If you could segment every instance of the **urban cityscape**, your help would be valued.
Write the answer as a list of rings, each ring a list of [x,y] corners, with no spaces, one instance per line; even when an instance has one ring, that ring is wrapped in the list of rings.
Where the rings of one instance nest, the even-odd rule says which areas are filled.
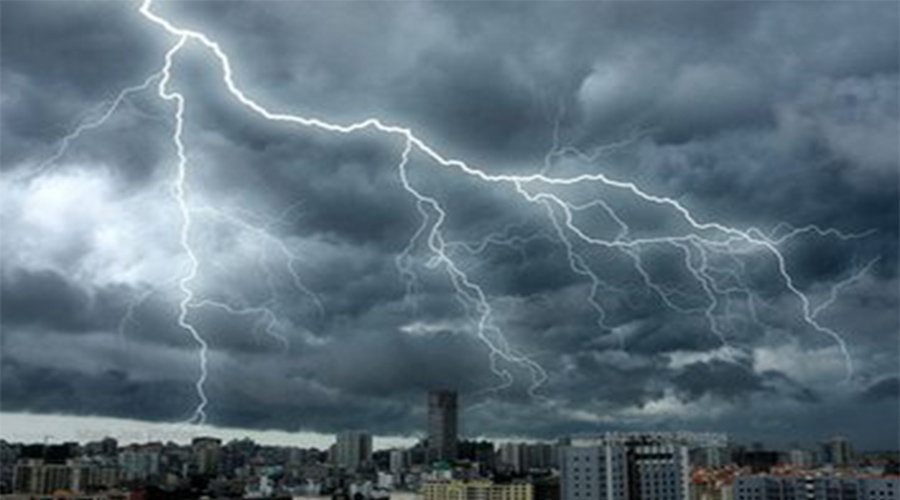
[[[325,449],[260,445],[249,439],[224,441],[213,437],[196,437],[188,443],[158,442],[119,444],[113,437],[84,443],[0,443],[0,491],[3,499],[138,500],[208,498],[374,500],[400,499],[445,500],[896,500],[900,494],[900,455],[896,449],[856,453],[851,442],[840,436],[830,436],[813,448],[770,449],[760,443],[742,444],[729,442],[728,436],[714,433],[664,432],[605,432],[594,435],[563,436],[552,442],[529,442],[474,440],[458,436],[458,394],[451,390],[433,390],[427,394],[427,422],[423,422],[424,438],[412,447],[373,450],[373,436],[364,430],[350,430],[336,434],[334,444]]]

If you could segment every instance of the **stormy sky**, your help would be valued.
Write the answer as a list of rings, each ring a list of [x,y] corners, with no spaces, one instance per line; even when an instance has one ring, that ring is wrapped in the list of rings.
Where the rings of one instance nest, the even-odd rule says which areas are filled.
[[[861,448],[885,448],[898,443],[898,132],[898,4],[890,2],[158,2],[152,10],[177,26],[206,33],[230,59],[236,87],[266,109],[344,125],[371,118],[409,129],[438,154],[470,166],[444,165],[416,147],[404,159],[404,136],[369,128],[347,134],[267,120],[239,102],[223,83],[223,68],[208,47],[190,40],[174,54],[163,94],[183,99],[182,128],[176,128],[176,101],[158,93],[166,54],[179,39],[141,15],[134,1],[5,1],[0,4],[0,196],[2,267],[0,286],[0,405],[8,420],[23,413],[164,422],[189,420],[198,406],[199,346],[179,317],[208,343],[207,424],[222,428],[322,433],[361,428],[380,435],[418,436],[424,427],[424,394],[429,388],[455,388],[461,393],[461,429],[469,436],[549,438],[580,431],[657,429],[729,432],[739,439],[785,445],[845,434]],[[183,182],[178,184],[178,130],[187,160]]]

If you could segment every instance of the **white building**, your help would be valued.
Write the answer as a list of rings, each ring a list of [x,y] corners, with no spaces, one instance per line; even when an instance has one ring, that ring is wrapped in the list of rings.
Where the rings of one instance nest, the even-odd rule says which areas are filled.
[[[824,475],[765,475],[740,476],[735,479],[734,490],[734,500],[897,500],[900,496],[900,477],[863,477]]]
[[[563,447],[561,461],[561,500],[685,500],[689,498],[689,475],[690,471],[688,443],[674,434],[656,433],[650,434],[609,433],[594,437],[573,439],[570,446]]]

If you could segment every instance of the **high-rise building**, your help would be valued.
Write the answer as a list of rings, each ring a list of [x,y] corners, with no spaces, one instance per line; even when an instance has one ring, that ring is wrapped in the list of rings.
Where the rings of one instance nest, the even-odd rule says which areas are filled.
[[[428,393],[428,458],[432,461],[449,461],[457,458],[457,392],[448,390],[435,390]]]
[[[76,484],[73,484],[73,489],[83,492],[92,492],[101,491],[115,487],[119,482],[119,478],[118,467],[115,459],[108,457],[94,457],[79,459],[75,461]]]
[[[648,434],[608,433],[596,437],[575,439],[562,450],[561,477],[561,500],[686,500],[689,494],[689,475],[690,469],[687,444],[675,434],[657,433]]]
[[[121,479],[126,481],[139,480],[143,481],[160,477],[161,471],[162,444],[155,444],[139,445],[135,444],[124,447],[118,457],[118,462],[121,473]]]
[[[504,470],[515,473],[521,473],[536,470],[545,470],[556,467],[558,462],[555,450],[555,446],[547,443],[526,443],[508,442],[500,445],[499,452],[499,464]]]
[[[822,445],[822,457],[824,463],[838,467],[847,467],[851,466],[854,458],[851,445],[847,439],[841,436],[834,436]]]
[[[337,435],[337,440],[334,450],[334,460],[335,464],[349,471],[356,471],[360,469],[365,465],[370,463],[372,458],[372,436],[366,432],[354,431],[346,431]]]
[[[736,477],[734,485],[734,500],[888,500],[900,497],[900,477],[864,477],[823,475],[779,475],[763,474]]]
[[[43,488],[42,478],[43,474],[43,459],[35,458],[24,458],[19,460],[14,469],[13,491],[19,493],[43,493]]]
[[[192,439],[192,453],[193,464],[196,469],[196,473],[202,475],[214,475],[218,473],[221,454],[221,440],[217,438],[207,437],[200,437]]]
[[[525,469],[525,459],[524,446],[522,443],[508,442],[500,445],[499,450],[499,463],[501,467],[515,473],[522,473]]]

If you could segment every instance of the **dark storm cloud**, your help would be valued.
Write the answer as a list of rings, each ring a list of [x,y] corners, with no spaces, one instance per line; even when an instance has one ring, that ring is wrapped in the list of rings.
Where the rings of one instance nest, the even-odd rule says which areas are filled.
[[[695,400],[705,395],[711,395],[717,399],[732,400],[744,399],[752,393],[767,393],[790,397],[801,402],[817,402],[818,398],[813,391],[798,385],[783,374],[775,371],[766,371],[758,373],[734,363],[718,360],[707,362],[697,362],[686,366],[672,379],[676,387],[686,399]]]
[[[21,1],[5,2],[2,8],[3,72],[3,142],[2,163],[5,168],[12,168],[21,162],[33,159],[71,130],[89,108],[112,98],[122,88],[140,83],[161,54],[162,46],[128,2],[72,2],[51,0],[45,3]]]
[[[161,381],[134,380],[124,371],[112,370],[100,373],[88,373],[51,367],[35,367],[20,363],[7,357],[2,365],[4,409],[8,411],[27,411],[37,413],[61,413],[79,415],[97,415],[128,418],[140,415],[142,419],[153,421],[169,421],[186,418],[191,409],[186,403],[193,398],[191,387],[177,380]]]
[[[863,401],[870,402],[878,402],[884,400],[896,400],[900,395],[900,380],[896,377],[888,377],[874,383],[867,387],[860,397]]]
[[[435,267],[426,237],[439,213],[404,190],[397,168],[403,141],[369,131],[345,136],[267,122],[251,115],[224,90],[218,65],[195,43],[175,60],[172,88],[185,96],[187,183],[200,273],[192,285],[206,302],[188,312],[210,344],[209,417],[217,425],[331,432],[362,426],[379,433],[406,433],[422,427],[422,394],[431,387],[454,386],[462,390],[466,433],[541,436],[614,428],[679,427],[815,439],[838,430],[870,446],[896,430],[868,415],[896,416],[898,177],[898,7],[890,3],[642,3],[175,2],[156,5],[158,11],[211,34],[233,58],[236,82],[266,106],[344,122],[374,116],[410,127],[442,153],[494,172],[602,173],[680,201],[700,219],[771,231],[780,221],[873,233],[850,242],[806,234],[784,244],[785,263],[814,308],[829,299],[831,287],[879,259],[818,317],[846,338],[859,378],[834,389],[843,369],[834,340],[799,321],[801,305],[786,286],[771,254],[735,246],[744,280],[727,276],[737,265],[731,256],[716,254],[706,260],[722,286],[735,288],[711,304],[689,267],[702,265],[697,247],[658,246],[630,254],[583,244],[572,245],[584,269],[576,270],[550,216],[562,221],[560,208],[521,200],[513,185],[487,184],[414,154],[406,168],[410,185],[443,206],[442,230],[449,255],[489,297],[494,321],[514,347],[548,370],[543,403],[527,396],[528,371],[500,361],[517,379],[506,391],[485,391],[502,381],[490,369],[489,348],[477,335],[473,304],[460,300],[441,265]],[[179,420],[191,411],[198,345],[177,325],[178,275],[187,263],[171,229],[181,222],[170,195],[174,161],[172,104],[155,101],[153,88],[131,98],[107,125],[85,135],[40,182],[8,181],[2,290],[3,406],[7,410],[120,416],[154,420]],[[129,3],[54,2],[3,2],[3,171],[23,170],[45,158],[83,112],[158,70],[169,38],[154,32]],[[594,185],[567,189],[530,185],[581,204],[602,196],[632,225],[632,237],[685,233],[688,225],[665,206],[636,202],[633,193]],[[109,192],[94,210],[96,227],[75,225],[76,203],[60,225],[40,218],[71,185],[53,183],[66,174],[99,179]],[[593,148],[632,137],[591,162],[569,154],[544,163],[552,145]],[[612,235],[618,226],[602,209],[579,210],[576,221],[595,235]],[[50,345],[68,349],[68,358],[45,354]],[[747,286],[756,294],[749,303],[738,288]],[[709,311],[722,320],[713,333]],[[586,271],[603,278],[594,287]],[[645,273],[658,289],[646,289]]]
[[[0,291],[3,299],[0,303],[0,315],[3,319],[3,324],[10,327],[25,326],[34,326],[58,331],[75,332],[108,329],[117,324],[124,310],[122,296],[127,291],[127,287],[113,287],[97,290],[86,290],[53,271],[33,271],[20,269],[4,274]]]

